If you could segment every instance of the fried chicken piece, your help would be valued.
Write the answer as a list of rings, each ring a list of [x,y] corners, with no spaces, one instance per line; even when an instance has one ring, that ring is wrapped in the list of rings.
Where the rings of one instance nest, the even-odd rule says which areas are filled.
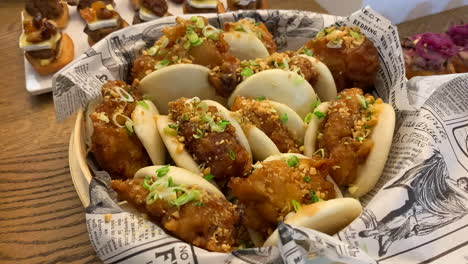
[[[132,178],[137,170],[151,164],[150,158],[135,133],[129,131],[125,124],[129,120],[136,104],[136,100],[140,98],[137,92],[132,94],[131,87],[124,82],[120,81],[109,81],[103,85],[102,90],[103,101],[96,107],[95,112],[89,115],[93,125],[93,133],[91,137],[91,151],[102,169],[107,170],[113,179],[120,178]],[[131,96],[134,102],[129,102]]]
[[[330,70],[334,78],[338,91],[348,88],[355,87],[359,87],[368,92],[374,85],[374,81],[379,69],[379,62],[377,50],[371,41],[361,34],[358,28],[343,27],[337,28],[333,26],[323,30],[313,39],[306,43],[305,47],[311,50],[316,58],[323,62]]]
[[[150,49],[144,50],[141,56],[136,59],[131,70],[131,78],[140,80],[150,73],[166,66],[174,64],[189,63],[201,65],[210,68],[221,65],[226,60],[232,59],[232,55],[228,54],[229,47],[228,43],[224,40],[222,32],[218,31],[212,30],[212,34],[208,37],[203,33],[203,29],[209,25],[208,20],[204,17],[194,17],[186,20],[180,17],[176,17],[176,25],[166,27],[162,30],[164,34]]]
[[[182,138],[187,150],[194,158],[197,163],[202,165],[214,175],[216,181],[221,187],[225,186],[231,177],[241,177],[247,174],[251,168],[251,157],[247,150],[239,143],[236,137],[236,129],[232,125],[222,118],[215,106],[210,106],[205,109],[197,103],[193,103],[190,99],[185,98],[181,98],[177,100],[169,103],[169,118],[177,123],[178,127],[178,136]]]
[[[281,153],[300,153],[298,143],[292,134],[282,122],[279,115],[268,101],[260,101],[252,99],[247,99],[243,97],[237,97],[231,107],[231,111],[237,111],[245,122],[252,124],[264,132],[276,145]]]
[[[317,201],[317,198],[326,200],[335,198],[334,184],[326,180],[326,176],[333,163],[331,160],[320,159],[298,159],[290,158],[287,160],[276,160],[261,163],[261,168],[256,168],[248,178],[235,178],[231,179],[229,186],[232,190],[234,196],[237,197],[240,205],[244,206],[245,210],[243,220],[244,225],[259,232],[266,238],[277,226],[278,222],[284,220],[285,216],[294,210],[293,200],[300,204],[309,204]]]
[[[119,180],[112,181],[112,187],[119,194],[119,198],[123,199],[131,203],[140,211],[150,216],[151,220],[161,226],[181,239],[196,246],[212,251],[221,252],[231,252],[236,246],[236,240],[238,227],[240,220],[240,214],[236,206],[224,199],[211,195],[200,189],[193,187],[201,192],[199,200],[190,202],[179,206],[172,205],[165,200],[157,199],[154,203],[148,204],[146,198],[150,192],[142,186],[143,178],[125,181]]]
[[[331,102],[329,108],[323,127],[319,131],[317,145],[317,149],[324,149],[327,156],[336,161],[337,168],[329,173],[338,185],[343,185],[347,186],[355,181],[357,174],[357,169],[366,159],[373,146],[373,141],[368,137],[372,128],[377,124],[378,116],[378,105],[382,103],[381,99],[376,100],[370,95],[363,96],[363,91],[358,88],[354,88],[344,90],[338,94],[337,99]]]

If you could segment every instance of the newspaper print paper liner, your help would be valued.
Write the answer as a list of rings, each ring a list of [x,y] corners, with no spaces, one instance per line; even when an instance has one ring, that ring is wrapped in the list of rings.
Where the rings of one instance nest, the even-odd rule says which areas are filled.
[[[374,191],[361,200],[365,205],[373,198],[363,215],[333,238],[311,230],[279,224],[280,243],[277,247],[240,250],[229,254],[213,253],[197,248],[165,234],[163,230],[152,223],[120,209],[113,199],[114,193],[108,186],[109,178],[105,172],[99,172],[90,185],[91,204],[88,208],[86,218],[91,241],[99,257],[106,263],[304,263],[313,258],[318,263],[342,262],[347,263],[408,263],[431,263],[442,258],[445,263],[462,263],[467,242],[462,229],[468,226],[466,217],[468,197],[463,199],[463,193],[454,194],[452,189],[462,184],[465,176],[467,185],[468,144],[467,75],[453,75],[440,77],[437,82],[424,82],[424,78],[414,78],[407,86],[404,74],[404,64],[396,27],[370,8],[364,8],[345,19],[299,11],[252,11],[208,16],[212,24],[218,26],[224,22],[249,17],[265,22],[274,35],[280,49],[296,49],[324,27],[337,22],[360,27],[365,35],[373,41],[378,50],[381,64],[375,92],[386,101],[390,102],[399,113],[397,120],[397,129],[389,159],[382,177]],[[140,49],[151,44],[160,34],[160,29],[174,21],[168,18],[124,30],[111,35],[54,77],[54,96],[57,119],[62,120],[84,105],[89,99],[99,96],[101,84],[108,79],[125,79],[130,68],[129,64],[137,55]],[[403,191],[413,190],[413,194],[410,199]],[[436,83],[438,87],[427,87],[432,83]],[[425,175],[430,175],[429,180],[424,182]],[[413,102],[420,110],[407,103]],[[365,254],[360,248],[364,249],[372,258]],[[450,212],[457,212],[453,218]]]

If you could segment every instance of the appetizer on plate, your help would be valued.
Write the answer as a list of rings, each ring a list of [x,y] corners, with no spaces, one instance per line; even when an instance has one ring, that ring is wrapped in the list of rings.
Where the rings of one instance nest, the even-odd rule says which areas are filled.
[[[149,21],[160,18],[164,16],[170,15],[168,12],[168,6],[166,0],[131,0],[133,7],[136,12],[133,20],[133,24],[136,24]]]
[[[228,0],[227,2],[229,11],[245,10],[250,9],[266,9],[267,7],[267,2],[264,0]]]
[[[379,60],[377,50],[371,41],[362,34],[360,32],[359,28],[342,26],[340,27],[332,26],[322,30],[311,40],[305,44],[305,49],[299,51],[311,54],[322,62],[330,69],[336,84],[337,90],[340,91],[347,88],[358,87],[366,91],[368,91],[373,88],[375,79],[379,68]]]
[[[330,174],[338,185],[346,187],[350,195],[357,198],[366,194],[374,187],[383,171],[391,145],[395,123],[395,112],[391,106],[368,94],[364,95],[362,90],[358,88],[341,90],[335,100],[318,105],[309,115],[307,119],[309,125],[306,131],[304,142],[304,152],[306,156],[311,157],[318,154],[331,159],[336,162]]]
[[[468,24],[461,25],[454,25],[446,32],[458,48],[457,54],[451,58],[452,63],[456,72],[459,73],[464,73],[468,72]]]
[[[87,24],[84,31],[88,36],[88,42],[91,47],[93,45],[103,38],[113,32],[121,29],[128,26],[128,23],[120,17],[120,15],[115,11],[114,7],[115,5],[113,1],[105,0],[107,1],[81,1],[78,5],[78,9],[81,16],[86,22]]]
[[[185,0],[183,6],[183,13],[186,14],[208,13],[223,13],[225,12],[225,8],[222,2],[218,0]]]
[[[45,18],[54,22],[57,28],[62,29],[66,27],[68,23],[69,17],[69,13],[68,6],[66,2],[61,0],[27,0],[25,5],[24,20],[30,20],[38,16]]]
[[[57,30],[55,22],[43,18],[40,14],[31,19],[24,19],[23,24],[23,32],[19,39],[19,47],[25,51],[25,57],[38,74],[45,75],[54,73],[61,69],[74,59],[74,47],[73,42],[68,35]]]

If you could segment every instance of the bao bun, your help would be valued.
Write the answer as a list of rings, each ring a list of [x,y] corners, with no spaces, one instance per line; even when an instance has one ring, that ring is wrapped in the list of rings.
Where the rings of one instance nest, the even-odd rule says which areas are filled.
[[[236,31],[234,32],[227,32],[223,34],[224,39],[229,45],[229,53],[234,56],[241,60],[253,60],[259,58],[265,58],[269,56],[268,51],[264,45],[261,40],[259,40],[255,34],[243,32]]]
[[[238,85],[228,100],[228,105],[231,106],[237,96],[242,96],[248,98],[257,98],[263,96],[271,100],[282,103],[288,106],[303,118],[310,112],[311,105],[318,100],[318,98],[314,91],[313,87],[299,75],[295,72],[278,69],[271,69],[269,70],[261,71],[249,77]]]
[[[195,186],[195,185],[213,195],[220,197],[225,198],[222,192],[209,182],[202,177],[188,170],[174,166],[170,166],[168,171],[167,176],[172,178],[172,179],[175,184],[189,186]],[[151,177],[157,178],[157,173],[155,171],[165,166],[150,166],[139,169],[135,174],[134,178],[144,178],[148,176]]]
[[[201,173],[200,167],[193,158],[191,154],[187,151],[184,144],[178,141],[177,135],[171,135],[164,132],[164,130],[167,126],[173,122],[167,116],[159,115],[156,119],[156,124],[163,141],[170,155],[176,164],[178,166],[186,169],[192,172],[197,173]],[[229,110],[228,110],[220,104],[214,101],[208,100],[201,101],[205,103],[209,106],[213,106],[217,109],[219,114],[224,118],[222,119],[229,121],[231,125],[236,129],[235,133],[237,141],[241,144],[250,155],[252,155],[250,147],[248,141],[239,124],[232,116]]]
[[[225,99],[220,96],[216,95],[215,89],[208,81],[208,74],[211,70],[201,65],[191,64],[178,64],[168,66],[153,72],[143,78],[140,82],[140,89],[142,93],[150,97],[162,114],[168,114],[168,103],[181,97],[185,97],[189,98],[194,97],[198,97],[202,99],[206,99],[215,100],[219,102],[225,102]]]
[[[358,166],[357,177],[356,181],[348,188],[348,193],[351,197],[358,198],[366,194],[371,191],[379,179],[381,175],[389,153],[392,141],[395,122],[395,113],[392,107],[388,104],[383,103],[379,112],[378,123],[373,129],[369,137],[373,140],[374,144],[365,162]],[[306,131],[304,143],[304,154],[309,157],[311,157],[315,151],[317,136],[322,125],[326,120],[326,118],[317,118],[314,114]],[[329,104],[326,102],[319,105],[316,109],[327,115]]]

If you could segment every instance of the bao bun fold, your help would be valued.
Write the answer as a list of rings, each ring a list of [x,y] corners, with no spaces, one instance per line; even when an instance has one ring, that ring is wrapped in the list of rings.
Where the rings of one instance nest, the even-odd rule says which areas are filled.
[[[331,235],[333,235],[348,225],[362,213],[362,206],[358,200],[351,198],[339,198],[326,201],[314,203],[309,205],[304,205],[295,213],[288,216],[284,222],[294,226],[303,227],[319,231]],[[262,246],[278,246],[278,232],[276,229],[265,242]]]
[[[301,57],[307,58],[312,64],[315,69],[318,73],[318,77],[316,82],[313,87],[319,98],[323,101],[329,101],[335,98],[337,94],[337,90],[334,79],[332,74],[326,65],[319,60],[311,56],[303,55],[298,55]]]
[[[151,101],[147,100],[143,100],[142,103],[138,103],[135,108],[132,114],[131,118],[133,122],[133,127],[136,134],[145,148],[153,164],[157,165],[165,163],[165,148],[160,136],[158,130],[156,126],[155,116],[160,114],[156,107]]]
[[[213,184],[196,174],[186,169],[173,166],[169,166],[167,176],[172,178],[173,182],[178,185],[191,186],[195,186],[195,185],[213,195],[223,198],[226,198],[221,191],[216,188]],[[166,166],[150,166],[139,169],[135,174],[134,178],[144,178],[148,176],[150,177],[157,178],[157,170],[162,168]]]
[[[171,120],[167,116],[159,115],[156,119],[157,127],[164,143],[170,155],[174,161],[179,167],[184,168],[195,173],[202,173],[200,165],[196,162],[192,156],[187,150],[184,144],[179,141],[176,134],[169,134],[164,131],[171,124],[176,124]],[[220,104],[214,101],[208,100],[204,100],[200,102],[202,102],[209,106],[214,106],[223,119],[229,121],[231,125],[235,128],[235,136],[240,145],[242,145],[251,157],[251,150],[248,141],[239,124],[232,116],[228,110]]]
[[[288,106],[303,118],[310,112],[311,105],[318,100],[318,98],[314,91],[313,87],[299,75],[294,72],[276,69],[262,71],[251,76],[239,84],[231,95],[228,100],[228,105],[231,107],[236,97],[241,96],[252,98],[265,97],[271,100],[282,103]]]
[[[215,89],[210,84],[208,81],[208,73],[211,71],[206,67],[194,64],[175,64],[163,68],[153,72],[143,78],[140,82],[140,89],[142,93],[150,98],[155,104],[162,114],[166,114],[168,111],[167,103],[181,97],[198,97],[202,99],[208,99],[215,100],[219,102],[226,102],[223,97],[216,95]]]
[[[373,141],[373,145],[365,161],[357,167],[357,178],[348,188],[348,193],[351,197],[358,198],[366,194],[375,186],[381,175],[386,162],[391,145],[395,123],[395,113],[392,107],[388,104],[382,103],[380,107],[378,118],[378,123],[373,127],[371,132],[368,137]],[[317,137],[324,122],[326,122],[327,118],[318,118],[317,116],[313,115],[305,134],[304,147],[304,154],[309,157],[313,157],[317,144]],[[319,105],[316,109],[321,112],[326,116],[329,110],[329,103],[326,102]]]
[[[234,56],[241,60],[248,60],[260,58],[265,58],[269,56],[268,51],[262,42],[258,39],[256,35],[250,33],[235,31],[233,32],[225,32],[223,35],[225,40],[229,45],[229,53]]]

